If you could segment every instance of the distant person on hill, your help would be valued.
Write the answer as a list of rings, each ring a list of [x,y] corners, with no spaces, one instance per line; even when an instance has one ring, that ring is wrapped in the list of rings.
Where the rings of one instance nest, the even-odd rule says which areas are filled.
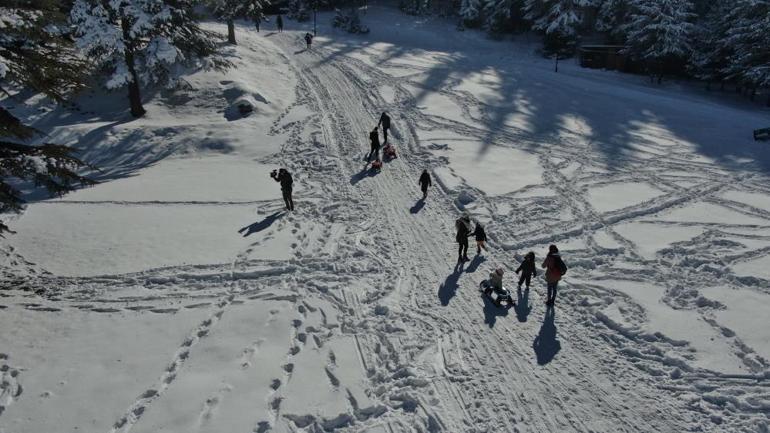
[[[387,113],[383,112],[381,116],[379,121],[378,126],[382,125],[384,137],[384,142],[382,143],[387,143],[388,141],[388,131],[390,127],[390,124],[391,120]]]
[[[427,198],[427,195],[428,187],[432,185],[432,181],[427,169],[424,169],[420,177],[418,182],[420,185],[421,189],[423,193],[423,199]]]
[[[282,168],[277,171],[273,170],[270,175],[275,181],[280,183],[283,197],[287,210],[292,211],[294,210],[294,206],[292,196],[293,180],[291,175],[286,169]]]
[[[546,305],[550,306],[554,305],[556,296],[558,283],[567,270],[567,268],[560,255],[558,248],[554,245],[550,245],[548,254],[542,264],[542,268],[546,269],[547,295]]]
[[[471,260],[467,257],[468,244],[468,237],[472,235],[470,218],[467,214],[456,220],[455,227],[456,225],[456,240],[459,244],[458,255],[458,262],[467,261]]]
[[[279,14],[276,20],[276,21],[278,32],[282,32],[283,30],[283,19],[281,14]]]
[[[305,34],[304,38],[306,42],[307,46],[307,49],[310,50],[313,38],[313,35],[308,32],[308,33]]]
[[[521,272],[518,284],[518,290],[520,291],[523,283],[525,283],[527,292],[529,290],[532,276],[537,277],[537,274],[535,260],[535,253],[530,251],[525,255],[524,260],[516,270],[517,275]]]
[[[376,126],[370,133],[369,137],[370,139],[370,144],[371,148],[370,153],[367,158],[367,160],[371,160],[372,156],[375,156],[379,160],[379,153],[380,145],[378,129]]]
[[[487,238],[485,231],[482,225],[477,222],[475,230],[473,234],[475,238],[477,246],[477,255],[480,255],[482,248],[486,251],[488,251],[485,245]]]
[[[255,27],[257,32],[260,32],[260,28],[261,20],[260,16],[256,15],[254,18]]]

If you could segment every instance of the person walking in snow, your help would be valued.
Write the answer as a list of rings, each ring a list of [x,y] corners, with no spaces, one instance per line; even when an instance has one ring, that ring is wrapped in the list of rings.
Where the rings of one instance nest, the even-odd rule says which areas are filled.
[[[427,198],[427,195],[428,187],[432,185],[431,177],[430,176],[427,170],[428,169],[424,169],[420,177],[418,182],[420,185],[421,189],[423,193],[423,200]]]
[[[313,38],[313,35],[308,32],[308,33],[305,34],[304,38],[306,42],[307,46],[307,50],[310,50]]]
[[[546,269],[547,295],[546,305],[550,306],[554,305],[557,292],[558,283],[566,272],[567,268],[560,255],[558,248],[554,245],[550,245],[548,254],[542,264],[542,268]]]
[[[532,276],[537,277],[537,273],[535,261],[535,253],[531,251],[525,255],[524,260],[515,271],[517,275],[521,272],[518,284],[518,291],[521,291],[521,287],[524,282],[526,286],[525,290],[529,291]]]
[[[286,205],[287,210],[292,211],[294,210],[293,197],[292,199],[293,180],[291,175],[286,169],[282,168],[277,171],[273,170],[270,175],[275,181],[280,183],[281,187],[282,194]]]
[[[378,127],[375,127],[370,133],[370,142],[371,150],[369,156],[368,154],[367,160],[371,160],[372,156],[375,156],[378,161],[379,155],[380,143],[379,138]]]
[[[472,236],[471,227],[471,222],[468,215],[464,215],[456,221],[456,240],[459,244],[458,255],[458,262],[469,261],[467,254],[468,246],[468,237]]]
[[[473,234],[475,238],[477,246],[477,255],[480,255],[482,248],[488,252],[488,251],[485,245],[487,238],[485,231],[482,225],[477,222],[475,230]]]
[[[391,120],[387,113],[383,112],[378,123],[378,126],[382,125],[384,137],[384,142],[382,143],[388,143],[388,131],[390,127],[390,124]]]
[[[279,14],[276,20],[276,21],[278,32],[282,32],[283,30],[283,19],[281,14]]]

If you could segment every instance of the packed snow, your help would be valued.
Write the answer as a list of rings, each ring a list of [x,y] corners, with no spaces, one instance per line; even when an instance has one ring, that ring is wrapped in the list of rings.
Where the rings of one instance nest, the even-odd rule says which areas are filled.
[[[654,431],[767,432],[770,428],[770,337],[766,314],[770,301],[770,148],[752,141],[750,131],[767,123],[767,112],[678,87],[650,85],[646,78],[585,69],[565,60],[557,73],[528,40],[493,41],[441,19],[410,16],[378,5],[365,11],[370,34],[352,36],[330,28],[331,13],[319,13],[319,33],[309,51],[300,37],[313,26],[287,20],[284,33],[237,23],[238,45],[228,49],[233,68],[226,71],[190,71],[181,87],[147,92],[145,118],[130,120],[122,93],[91,92],[80,96],[81,112],[38,110],[36,97],[13,109],[35,114],[34,126],[48,133],[46,140],[78,147],[84,160],[98,167],[98,185],[50,200],[36,199],[8,225],[18,233],[1,240],[4,290],[0,290],[0,433],[71,431],[106,432],[461,432]],[[550,244],[557,244],[568,267],[554,309],[545,309],[545,284],[539,272],[531,290],[517,293],[515,270],[528,250],[536,252],[538,266]],[[458,267],[453,222],[463,211],[486,225],[490,251]],[[367,166],[368,135],[384,110],[392,116],[391,138],[399,154],[377,173]],[[509,310],[494,306],[477,287],[498,266],[518,305]],[[281,166],[293,173],[296,212],[285,212],[279,186],[268,174]],[[423,202],[416,179],[427,167],[434,185]],[[209,22],[205,27],[225,33],[226,26]]]

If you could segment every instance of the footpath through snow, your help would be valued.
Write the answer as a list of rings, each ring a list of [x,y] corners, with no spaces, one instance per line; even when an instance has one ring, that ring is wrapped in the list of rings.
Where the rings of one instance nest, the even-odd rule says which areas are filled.
[[[237,68],[225,74],[193,73],[189,89],[155,97],[144,120],[111,123],[96,116],[42,115],[38,123],[58,140],[82,146],[87,160],[105,169],[105,183],[60,199],[35,203],[11,225],[19,233],[5,242],[4,290],[0,292],[1,432],[87,431],[344,432],[768,431],[770,331],[766,325],[770,275],[763,274],[770,256],[770,202],[767,185],[770,153],[740,136],[763,119],[751,111],[717,104],[702,96],[643,86],[635,78],[565,66],[555,75],[548,62],[529,54],[499,55],[510,45],[485,40],[474,32],[457,33],[445,22],[425,22],[377,7],[368,12],[399,30],[374,27],[368,37],[318,36],[308,52],[301,37],[305,30],[257,33],[244,25],[238,28],[239,47],[231,49]],[[569,269],[554,311],[544,309],[544,282],[539,277],[511,310],[498,309],[479,294],[477,287],[493,268],[504,267],[508,287],[522,256],[532,249],[540,262],[549,243],[558,243]],[[463,210],[486,226],[492,252],[457,267],[453,222]],[[390,112],[399,157],[374,173],[366,166],[367,136],[384,110]],[[296,212],[284,213],[278,186],[267,174],[281,166],[294,174]],[[434,185],[424,203],[416,181],[425,167],[433,173]],[[242,118],[227,108],[243,97],[254,103],[255,113]]]

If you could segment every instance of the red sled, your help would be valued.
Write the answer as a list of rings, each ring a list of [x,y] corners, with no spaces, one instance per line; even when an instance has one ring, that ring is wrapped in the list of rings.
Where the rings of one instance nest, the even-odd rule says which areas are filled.
[[[380,170],[382,167],[382,161],[378,160],[374,160],[376,161],[372,162],[371,168],[376,170]]]
[[[393,159],[397,157],[395,147],[388,143],[383,148],[383,152],[384,158]]]

